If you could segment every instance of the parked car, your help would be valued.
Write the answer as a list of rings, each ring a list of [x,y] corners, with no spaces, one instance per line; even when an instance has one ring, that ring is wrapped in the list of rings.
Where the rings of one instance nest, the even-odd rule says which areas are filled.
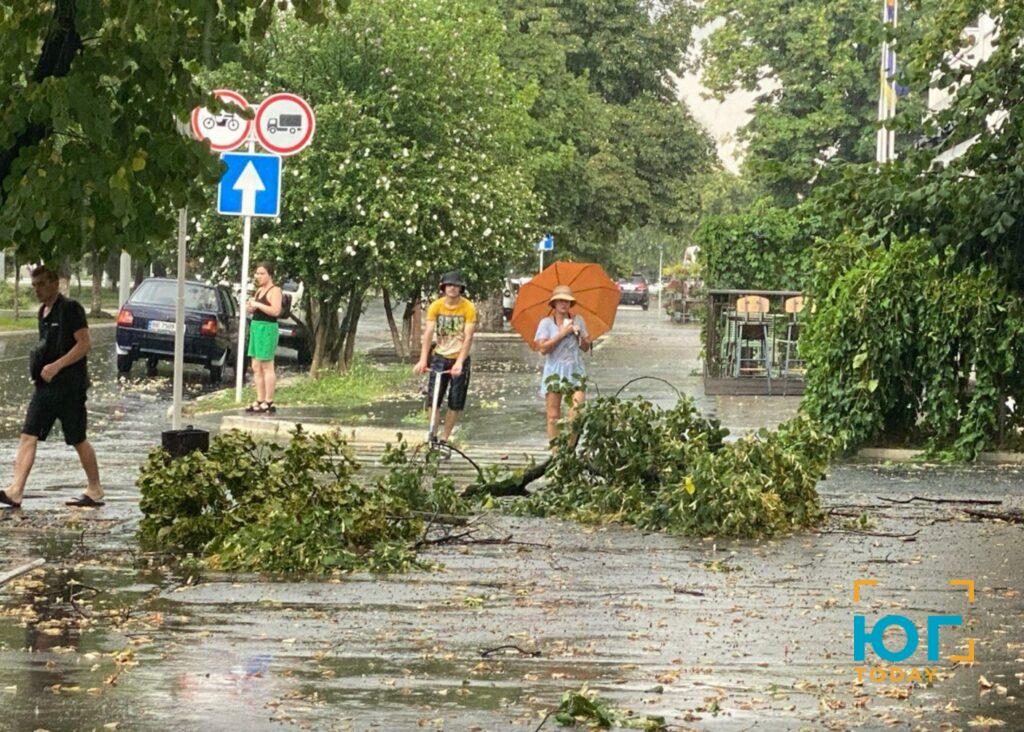
[[[629,279],[621,279],[617,282],[620,292],[620,304],[635,305],[640,305],[645,312],[649,307],[650,290],[646,277],[638,273],[634,273]]]
[[[278,319],[280,332],[279,345],[294,349],[297,353],[297,360],[300,365],[309,365],[312,361],[309,333],[303,303],[304,286],[302,282],[286,281],[282,286],[282,290],[291,300],[291,315],[287,318]]]
[[[135,360],[146,359],[147,375],[154,376],[159,360],[174,360],[176,280],[164,278],[149,278],[142,282],[118,313],[115,343],[117,372],[123,375],[129,374]],[[237,338],[239,320],[236,302],[227,287],[188,281],[185,290],[185,338],[184,359],[186,363],[203,365],[208,369],[211,382],[221,382],[225,363],[234,363],[232,350]]]

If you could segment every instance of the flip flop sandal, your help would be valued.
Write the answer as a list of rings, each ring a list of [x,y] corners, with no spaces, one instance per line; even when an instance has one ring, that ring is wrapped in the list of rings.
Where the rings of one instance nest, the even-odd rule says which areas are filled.
[[[11,499],[7,496],[6,491],[0,490],[0,505],[8,509],[17,509],[21,507],[21,503],[16,503]]]
[[[97,501],[83,493],[80,497],[66,502],[65,505],[74,507],[91,508],[97,508],[104,505],[104,501]]]

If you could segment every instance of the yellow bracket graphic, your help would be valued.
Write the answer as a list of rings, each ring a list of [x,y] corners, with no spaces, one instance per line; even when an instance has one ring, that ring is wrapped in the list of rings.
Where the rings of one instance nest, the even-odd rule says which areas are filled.
[[[948,581],[952,586],[962,585],[966,586],[968,594],[968,599],[969,603],[973,603],[975,601],[974,584],[974,580],[962,579],[954,579]]]
[[[952,655],[947,658],[951,661],[956,662],[973,663],[975,659],[975,639],[971,638],[968,639],[969,649],[968,654],[962,656]]]
[[[853,582],[853,600],[855,603],[860,601],[860,588],[863,586],[873,586],[878,584],[878,580],[874,579],[855,579]]]

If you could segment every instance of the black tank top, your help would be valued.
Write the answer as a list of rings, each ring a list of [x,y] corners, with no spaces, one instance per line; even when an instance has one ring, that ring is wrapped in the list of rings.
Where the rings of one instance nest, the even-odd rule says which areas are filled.
[[[256,309],[253,314],[252,320],[257,321],[277,323],[277,318],[267,314],[261,310]],[[268,297],[269,291],[274,288],[272,287],[266,290],[263,295],[256,298],[256,302],[265,305],[269,306],[270,304]]]

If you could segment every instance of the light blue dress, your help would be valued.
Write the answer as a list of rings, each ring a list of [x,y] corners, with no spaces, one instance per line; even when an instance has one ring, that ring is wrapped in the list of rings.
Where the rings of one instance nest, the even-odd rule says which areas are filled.
[[[540,392],[541,398],[545,397],[548,391],[547,378],[552,374],[556,374],[560,377],[577,382],[585,375],[586,371],[580,346],[580,339],[588,337],[588,333],[585,322],[580,315],[573,316],[573,323],[580,329],[580,338],[570,335],[563,338],[545,358],[541,381]],[[545,340],[555,337],[559,330],[552,315],[541,320],[536,331],[535,340]]]

